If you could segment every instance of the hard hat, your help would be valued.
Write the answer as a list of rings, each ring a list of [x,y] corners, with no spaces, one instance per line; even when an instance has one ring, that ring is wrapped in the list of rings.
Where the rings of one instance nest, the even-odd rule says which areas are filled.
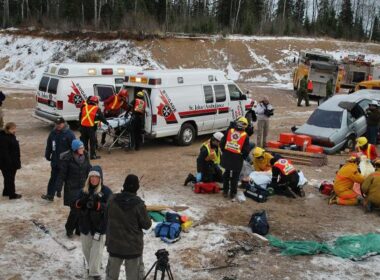
[[[89,99],[89,101],[96,103],[100,102],[99,101],[99,98],[96,96],[90,96]]]
[[[255,159],[256,158],[263,156],[263,155],[265,152],[265,150],[260,147],[255,147],[253,151],[253,155]]]
[[[373,106],[377,106],[378,108],[379,104],[378,101],[374,100],[372,100],[371,105]]]
[[[213,138],[220,142],[224,136],[225,135],[221,132],[216,132],[213,134]]]
[[[126,89],[122,88],[119,92],[118,94],[121,96],[126,97],[128,96],[128,91]]]
[[[358,147],[362,147],[366,145],[368,142],[367,138],[365,137],[360,137],[356,139],[357,145]]]
[[[236,121],[240,122],[246,126],[248,126],[248,122],[247,118],[243,117],[241,117]]]
[[[140,98],[144,97],[144,93],[141,91],[139,91],[136,95],[138,97],[142,97]]]

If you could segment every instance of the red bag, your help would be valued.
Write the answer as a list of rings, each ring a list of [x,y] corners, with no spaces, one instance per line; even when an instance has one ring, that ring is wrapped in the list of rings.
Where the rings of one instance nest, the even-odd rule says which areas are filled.
[[[218,193],[220,192],[220,188],[216,182],[211,182],[207,183],[199,182],[201,183],[196,183],[194,186],[194,192],[197,193]]]
[[[329,182],[325,181],[323,182],[322,182],[320,187],[319,190],[322,194],[329,196],[332,194],[333,190],[333,184]]]

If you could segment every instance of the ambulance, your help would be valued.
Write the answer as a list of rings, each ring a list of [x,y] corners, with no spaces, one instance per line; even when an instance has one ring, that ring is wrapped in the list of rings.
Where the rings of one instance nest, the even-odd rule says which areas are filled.
[[[253,101],[247,97],[235,83],[227,78],[224,72],[210,69],[182,69],[178,70],[158,70],[140,71],[125,77],[125,82],[124,87],[129,91],[129,99],[133,100],[136,93],[142,91],[145,93],[144,98],[146,103],[145,122],[145,134],[147,138],[153,138],[172,137],[180,145],[190,145],[194,140],[197,135],[209,134],[218,131],[222,131],[226,130],[231,122],[241,116],[245,116],[249,110],[253,108]]]
[[[54,122],[58,117],[62,117],[72,125],[76,126],[78,121],[80,108],[84,100],[93,95],[98,96],[101,101],[118,92],[123,85],[125,75],[130,71],[138,71],[142,69],[141,67],[122,65],[95,63],[64,63],[60,64],[50,64],[46,69],[43,74],[38,87],[36,95],[36,107],[33,116],[38,119],[50,123]]]

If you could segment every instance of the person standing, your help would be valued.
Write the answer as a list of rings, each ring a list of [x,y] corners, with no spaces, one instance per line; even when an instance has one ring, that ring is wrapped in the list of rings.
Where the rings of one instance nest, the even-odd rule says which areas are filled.
[[[371,144],[376,145],[377,143],[377,137],[379,129],[380,118],[380,114],[379,105],[377,101],[373,100],[369,105],[368,109],[366,111],[367,134],[368,142]]]
[[[239,178],[243,165],[243,161],[249,156],[250,148],[249,142],[249,138],[245,130],[248,125],[248,120],[244,117],[240,117],[237,121],[232,124],[225,134],[221,141],[220,146],[222,150],[221,162],[221,166],[226,169],[223,175],[223,196],[228,198],[228,193],[230,194],[230,198],[234,201],[237,191],[237,187]]]
[[[301,79],[300,83],[299,88],[297,92],[298,98],[297,106],[300,107],[301,107],[302,100],[305,100],[305,104],[306,106],[310,106],[309,102],[308,85],[308,76],[306,75]]]
[[[3,196],[7,196],[11,199],[19,199],[23,196],[16,193],[15,186],[15,178],[17,170],[21,169],[20,150],[19,143],[15,136],[16,132],[16,123],[10,122],[5,125],[5,129],[0,131],[0,169],[2,172],[4,179],[4,185]]]
[[[105,210],[106,208],[107,202],[112,192],[108,187],[103,184],[103,173],[100,166],[93,166],[89,173],[83,189],[81,191],[78,198],[75,202],[75,207],[80,210],[79,221],[79,227],[81,235],[82,250],[88,265],[88,275],[90,279],[97,280],[101,280],[101,264],[105,241],[105,235],[107,223]]]
[[[144,123],[146,104],[144,100],[144,93],[143,91],[139,91],[135,96],[135,98],[129,106],[131,111],[132,111],[131,124],[131,148],[136,150],[136,151],[140,149],[142,142],[142,136],[144,127]]]
[[[83,143],[79,140],[76,139],[72,141],[71,150],[65,152],[61,155],[60,170],[56,184],[57,189],[61,189],[64,184],[64,205],[70,207],[70,212],[65,225],[67,237],[73,237],[74,229],[78,235],[79,233],[79,214],[78,209],[75,208],[74,203],[76,198],[78,197],[81,190],[84,186],[90,170],[91,166],[87,152],[85,151]]]
[[[220,168],[221,153],[219,145],[221,140],[225,135],[221,132],[215,132],[211,138],[207,141],[202,144],[199,155],[197,159],[197,175],[195,176],[190,173],[186,179],[184,185],[185,187],[190,182],[196,183],[201,181],[206,183],[209,182],[223,182],[222,174],[222,170]]]
[[[264,148],[266,144],[267,137],[269,132],[269,118],[274,115],[274,110],[267,97],[264,97],[259,103],[256,108],[255,110],[257,117],[257,146]]]
[[[85,149],[90,152],[90,158],[94,160],[101,157],[96,155],[96,148],[97,144],[96,133],[98,123],[101,122],[108,125],[108,121],[105,118],[100,109],[98,105],[99,101],[98,96],[90,96],[81,108],[79,116],[80,124],[81,140],[83,141]],[[90,150],[88,149],[90,146]]]
[[[332,97],[334,95],[333,84],[333,79],[331,76],[330,78],[326,84],[326,96],[324,100],[325,101]]]
[[[64,152],[70,150],[72,141],[75,139],[74,133],[66,126],[65,121],[62,117],[58,117],[55,122],[55,127],[50,133],[47,142],[45,152],[45,156],[46,160],[50,161],[51,165],[51,173],[47,188],[47,194],[42,195],[41,198],[49,201],[53,201],[55,194],[59,197],[61,197],[61,189],[56,189],[56,181],[59,173],[59,169],[60,155]]]
[[[109,256],[106,272],[106,280],[118,280],[121,266],[124,262],[127,279],[138,280],[142,280],[144,276],[143,251],[144,244],[143,239],[143,233],[142,229],[148,230],[152,224],[150,217],[148,215],[144,202],[137,194],[139,187],[139,178],[135,175],[131,174],[126,177],[121,193],[115,194],[110,198],[107,208],[107,217],[108,221],[106,235],[106,244]]]
[[[0,92],[0,129],[3,129],[4,125],[3,116],[2,107],[1,109],[2,105],[2,104],[6,97],[4,93],[1,90]]]

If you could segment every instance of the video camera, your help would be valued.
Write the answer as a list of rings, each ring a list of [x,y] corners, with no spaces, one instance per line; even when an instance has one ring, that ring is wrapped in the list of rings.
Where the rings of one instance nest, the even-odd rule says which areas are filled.
[[[264,111],[264,115],[267,115],[265,116],[270,117],[274,115],[274,109],[265,109]]]

